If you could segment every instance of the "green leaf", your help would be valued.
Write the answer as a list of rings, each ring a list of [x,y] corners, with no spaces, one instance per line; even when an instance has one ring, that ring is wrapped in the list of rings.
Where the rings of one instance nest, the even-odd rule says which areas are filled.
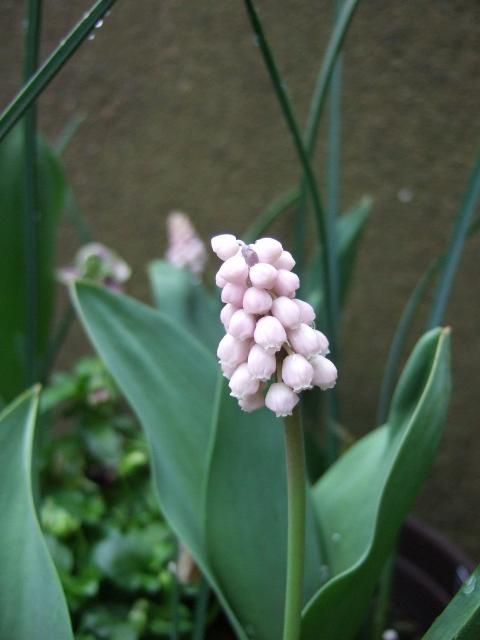
[[[287,535],[287,495],[282,423],[266,409],[249,414],[240,412],[235,400],[228,396],[222,383],[219,390],[216,429],[213,438],[205,510],[207,546],[209,561],[233,608],[237,611],[244,628],[250,637],[265,640],[278,640],[282,635],[286,569]],[[305,569],[305,603],[321,585],[321,562],[316,537],[312,506],[309,498],[306,539],[307,543]]]
[[[409,359],[395,392],[387,424],[373,431],[348,450],[317,483],[314,489],[314,497],[318,521],[326,549],[332,578],[314,597],[304,612],[302,640],[312,640],[323,637],[333,640],[351,640],[361,624],[383,565],[394,547],[398,531],[433,461],[444,425],[450,391],[449,344],[449,331],[437,329],[428,333],[420,340]]]
[[[220,303],[208,293],[202,284],[191,272],[186,269],[179,268],[163,260],[156,260],[149,265],[149,273],[154,301],[158,309],[164,312],[173,320],[180,323],[182,327],[202,341],[214,353],[222,336],[222,326],[219,318],[220,310]]]
[[[286,497],[281,424],[265,411],[251,416],[243,415],[226,392],[213,357],[200,343],[165,316],[127,298],[85,283],[76,284],[76,305],[93,342],[140,418],[149,442],[155,482],[161,508],[172,527],[189,549],[215,589],[240,638],[255,637],[264,640],[278,640],[283,608],[283,587],[285,576]],[[313,517],[310,513],[309,522],[306,591],[307,598],[318,589],[321,580],[319,555],[316,546]]]
[[[26,265],[23,239],[24,235],[23,211],[25,194],[24,143],[21,127],[17,127],[0,145],[0,198],[2,205],[2,232],[0,236],[0,298],[9,302],[3,305],[0,321],[0,351],[2,355],[0,370],[0,396],[8,402],[24,388],[26,379],[25,344],[27,313],[25,289],[26,275]],[[38,311],[36,357],[38,362],[46,356],[52,316],[54,297],[54,254],[57,228],[65,197],[65,179],[61,165],[45,143],[39,137],[37,148],[37,169],[39,186],[38,227],[38,260],[36,270],[37,275]]]
[[[344,305],[353,274],[358,250],[365,226],[371,211],[371,199],[365,196],[356,206],[337,218],[337,244],[339,268],[339,291],[340,305]],[[322,267],[320,249],[313,259],[305,279],[305,295],[316,310],[321,310],[324,303],[324,297],[322,287],[322,278],[320,274]]]
[[[23,394],[0,415],[0,513],[4,515],[0,520],[0,637],[18,640],[43,640],[47,638],[62,640],[73,639],[68,613],[63,593],[38,522],[33,501],[31,469],[32,463],[32,447],[38,401],[38,389]]]
[[[480,636],[480,566],[475,571],[465,583],[454,598],[437,619],[423,637],[423,640],[477,640]]]
[[[75,305],[93,343],[140,419],[149,445],[154,481],[161,509],[175,532],[188,548],[222,600],[222,592],[208,566],[203,527],[203,489],[206,477],[207,461],[212,420],[212,408],[217,381],[217,365],[212,354],[175,322],[161,313],[122,296],[86,283],[77,283],[73,291]],[[242,637],[239,625],[227,602],[223,598],[223,604]]]

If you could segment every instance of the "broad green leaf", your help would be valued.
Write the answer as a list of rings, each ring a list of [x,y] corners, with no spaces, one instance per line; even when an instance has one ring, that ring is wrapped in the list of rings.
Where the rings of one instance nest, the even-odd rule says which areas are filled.
[[[423,637],[423,640],[477,640],[480,636],[480,566],[475,571],[465,583],[454,598],[441,614]]]
[[[26,640],[44,640],[48,638],[63,640],[73,639],[66,603],[56,572],[38,522],[33,500],[31,471],[32,463],[32,447],[38,401],[38,389],[23,394],[0,414],[0,512],[3,516],[0,520],[0,637],[5,639]]]
[[[264,640],[278,640],[283,611],[283,589],[285,566],[286,497],[281,423],[264,412],[251,417],[242,414],[219,380],[215,359],[194,337],[190,336],[162,313],[147,308],[125,297],[82,283],[76,286],[76,305],[93,342],[138,415],[149,440],[155,482],[162,510],[180,539],[187,545],[219,596],[240,638],[255,637]],[[306,597],[314,593],[321,583],[321,567],[315,541],[313,514],[309,520]]]
[[[217,382],[217,365],[212,354],[166,315],[138,303],[128,298],[86,283],[78,283],[73,290],[74,302],[92,342],[140,419],[149,445],[154,481],[161,509],[175,532],[188,548],[222,600],[222,592],[208,566],[204,534],[203,498],[212,421],[212,410]],[[242,638],[242,631],[228,603],[223,598],[223,605]]]
[[[339,266],[339,293],[340,305],[344,304],[352,278],[359,246],[365,226],[371,211],[371,199],[364,197],[356,206],[337,218],[337,246]],[[323,306],[322,277],[322,262],[320,252],[314,258],[306,276],[306,283],[305,287],[306,295],[317,310]]]
[[[353,638],[363,619],[383,565],[393,548],[399,528],[412,504],[434,458],[443,428],[450,394],[449,335],[447,330],[436,329],[426,334],[418,343],[409,359],[395,392],[387,424],[373,431],[348,450],[315,485],[314,495],[317,517],[326,549],[331,578],[309,603],[304,613],[302,640],[315,640],[320,637],[336,640],[349,640]]]
[[[237,403],[225,393],[226,384],[220,384],[217,427],[213,438],[205,513],[207,548],[211,565],[230,602],[239,614],[241,622],[249,637],[265,640],[278,640],[282,634],[286,568],[287,526],[286,480],[282,422],[266,409],[249,414],[240,412]],[[305,561],[305,603],[321,585],[321,565],[310,498],[308,504],[306,563]]]
[[[200,281],[191,272],[186,269],[179,268],[163,260],[156,260],[149,265],[149,273],[154,301],[158,309],[164,312],[173,320],[179,322],[182,327],[202,341],[211,351],[215,352],[221,336],[221,324],[219,319],[220,305],[206,290]]]
[[[25,187],[24,154],[24,144],[21,126],[15,128],[0,145],[0,194],[2,231],[0,235],[0,299],[9,303],[3,304],[0,319],[0,351],[2,355],[0,370],[0,395],[5,401],[9,401],[24,388],[26,379],[25,364],[25,342],[27,315],[26,306],[26,268],[23,238],[24,234],[23,212]],[[38,257],[36,271],[37,276],[38,310],[36,353],[37,361],[41,361],[47,350],[54,300],[54,253],[57,226],[64,203],[65,191],[65,179],[61,165],[45,143],[39,137],[37,153],[38,161],[37,168],[39,189],[38,224]]]

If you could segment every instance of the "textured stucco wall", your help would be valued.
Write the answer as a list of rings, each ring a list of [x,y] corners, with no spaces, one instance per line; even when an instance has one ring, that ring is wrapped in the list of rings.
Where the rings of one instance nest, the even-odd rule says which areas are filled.
[[[87,116],[65,156],[67,170],[81,206],[98,239],[116,248],[136,269],[130,291],[145,298],[148,294],[144,264],[164,250],[164,216],[172,207],[191,213],[205,238],[223,228],[240,232],[258,211],[299,177],[293,150],[245,16],[242,2],[182,2],[171,0],[119,0],[95,39],[86,43],[40,99],[42,129],[53,138],[76,112]],[[445,245],[480,137],[478,110],[480,86],[478,57],[480,6],[476,0],[405,0],[401,2],[366,0],[360,6],[348,39],[344,67],[342,205],[345,209],[367,192],[375,199],[374,214],[366,234],[344,324],[344,360],[339,386],[345,403],[345,425],[358,434],[373,426],[377,393],[387,348],[399,313],[418,276]],[[469,242],[446,320],[452,325],[455,387],[447,434],[432,475],[417,505],[418,512],[480,559],[480,517],[474,512],[480,495],[478,467],[480,436],[477,406],[480,375],[480,318],[479,239]],[[328,32],[330,2],[258,2],[299,116],[303,119]],[[1,101],[4,105],[19,85],[22,3],[4,0],[0,5],[2,36],[0,40]],[[45,55],[89,5],[85,0],[45,0],[44,51]],[[65,226],[58,261],[65,261],[76,246],[74,234]],[[78,330],[69,344],[71,357],[84,347]],[[412,199],[407,204],[397,197],[400,189],[411,191]],[[322,173],[321,148],[317,168]]]

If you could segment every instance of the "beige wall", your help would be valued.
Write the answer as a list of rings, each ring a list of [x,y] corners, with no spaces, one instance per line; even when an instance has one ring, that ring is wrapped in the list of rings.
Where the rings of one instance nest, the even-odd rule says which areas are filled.
[[[117,249],[136,269],[130,291],[142,297],[148,296],[144,264],[164,250],[164,216],[172,207],[188,211],[205,237],[222,230],[240,231],[274,197],[296,181],[298,173],[292,148],[240,2],[182,2],[171,0],[119,0],[93,42],[88,40],[40,100],[43,129],[53,138],[75,112],[87,117],[65,156],[68,173],[83,210],[98,239]],[[374,214],[364,242],[344,324],[344,359],[340,381],[346,426],[359,434],[373,425],[377,392],[387,349],[399,313],[418,276],[445,245],[480,137],[478,41],[480,6],[476,0],[405,0],[401,2],[365,0],[360,6],[348,40],[344,72],[342,202],[345,209],[367,192],[375,199]],[[480,376],[480,258],[478,237],[469,244],[446,319],[453,328],[455,394],[447,432],[437,464],[418,505],[418,512],[480,558],[480,519],[474,511],[480,497],[478,393]],[[328,30],[328,2],[258,2],[295,106],[303,120]],[[18,85],[21,32],[20,1],[3,0],[0,6],[1,101],[4,105]],[[48,52],[89,5],[86,0],[51,0],[45,3],[44,53]],[[66,261],[76,245],[73,234],[65,227],[59,261]],[[398,190],[409,189],[414,197],[406,204],[398,199]],[[71,355],[80,351],[79,333],[70,346]]]

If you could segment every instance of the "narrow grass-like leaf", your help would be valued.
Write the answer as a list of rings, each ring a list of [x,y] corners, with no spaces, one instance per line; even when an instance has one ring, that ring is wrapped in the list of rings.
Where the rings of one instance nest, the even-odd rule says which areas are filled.
[[[477,640],[480,636],[480,568],[479,566],[438,618],[424,636],[422,640]]]
[[[474,168],[470,176],[468,184],[459,213],[456,219],[452,235],[446,255],[444,267],[438,283],[427,325],[427,330],[442,323],[455,276],[460,260],[470,224],[476,209],[480,195],[480,153],[479,151]]]
[[[32,451],[39,390],[35,389],[24,394],[7,407],[0,416],[0,512],[2,516],[0,520],[0,638],[7,640],[44,640],[48,638],[62,640],[73,640],[67,607],[60,583],[37,519],[32,492]]]
[[[0,116],[0,142],[4,138],[33,102],[41,93],[88,36],[98,20],[102,18],[112,6],[116,0],[100,0],[87,12],[70,33],[58,46],[44,63],[25,85]]]
[[[258,215],[256,219],[243,234],[243,240],[247,243],[254,242],[257,238],[261,237],[266,230],[283,214],[287,212],[291,206],[297,202],[299,197],[299,187],[290,190],[286,193],[273,201],[263,212]]]
[[[317,483],[313,492],[319,525],[325,541],[331,578],[309,603],[304,613],[302,640],[316,640],[323,637],[332,640],[351,640],[359,629],[385,562],[392,552],[399,529],[427,474],[435,456],[444,425],[450,392],[450,368],[449,331],[437,329],[424,335],[410,357],[395,392],[387,424],[375,430],[352,446],[328,471]]]
[[[265,36],[259,17],[252,0],[244,0],[248,15],[254,32],[258,40],[259,46],[276,95],[294,144],[303,173],[305,183],[312,201],[319,239],[323,247],[322,258],[327,324],[327,331],[330,341],[332,353],[335,353],[338,315],[338,280],[335,230],[324,213],[317,184],[303,140],[283,81],[279,72],[270,47]]]

